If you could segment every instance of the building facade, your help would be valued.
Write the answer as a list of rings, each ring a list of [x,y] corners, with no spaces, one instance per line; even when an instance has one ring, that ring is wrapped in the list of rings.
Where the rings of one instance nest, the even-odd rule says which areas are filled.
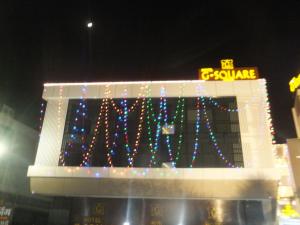
[[[275,162],[271,120],[265,79],[226,81],[204,81],[198,80],[176,81],[85,83],[67,83],[45,84],[43,98],[48,102],[35,161],[28,171],[32,193],[55,196],[65,201],[62,213],[68,215],[65,221],[56,222],[56,224],[215,224],[274,224],[276,211],[276,202],[278,182],[280,178]]]
[[[0,116],[0,175],[1,179],[0,190],[0,224],[9,224],[16,225],[20,224],[24,225],[35,224],[43,224],[47,222],[48,214],[48,210],[51,204],[51,199],[40,196],[32,196],[29,185],[29,180],[26,175],[27,169],[34,161],[35,154],[39,136],[37,131],[27,126],[15,119],[13,110],[9,107],[5,105],[1,105]]]

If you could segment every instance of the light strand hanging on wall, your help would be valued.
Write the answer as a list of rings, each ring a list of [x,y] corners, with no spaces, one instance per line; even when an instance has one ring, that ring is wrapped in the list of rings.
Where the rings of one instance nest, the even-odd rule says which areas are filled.
[[[64,156],[65,158],[69,156],[73,149],[74,145],[74,143],[79,143],[82,153],[86,151],[88,147],[86,141],[86,132],[85,123],[87,116],[87,111],[86,92],[86,88],[85,85],[82,89],[82,95],[76,109],[75,110],[75,116],[74,120],[72,124],[70,124],[71,130],[70,138],[67,142],[67,145],[65,149]]]
[[[86,151],[83,155],[83,159],[80,165],[81,167],[84,166],[90,166],[91,162],[90,163],[90,159],[94,150],[94,149],[96,142],[96,136],[99,134],[100,130],[99,130],[101,126],[102,116],[104,113],[104,107],[107,103],[108,99],[106,98],[105,98],[101,100],[99,106],[99,111],[95,127],[93,131],[93,135],[90,144],[89,144],[87,152]]]
[[[228,167],[235,167],[225,156],[222,152],[218,144],[214,134],[213,133],[209,120],[207,113],[206,107],[205,100],[203,96],[200,97],[201,103],[201,105],[203,110],[203,114],[206,124],[206,126],[209,132],[209,136],[212,142],[213,142],[213,146],[215,149],[219,158],[223,160]]]
[[[131,154],[131,150],[129,144],[128,127],[128,113],[127,100],[126,98],[121,101],[121,104],[123,108],[123,131],[125,143],[126,155],[127,155],[128,165],[130,168],[132,165]]]
[[[40,136],[42,129],[44,117],[45,116],[46,104],[43,100],[40,106],[39,117],[39,123],[38,127],[39,135]]]
[[[157,162],[155,157],[156,157],[159,146],[160,139],[161,133],[161,122],[163,110],[163,99],[164,98],[160,97],[159,109],[159,113],[157,119],[156,129],[154,142],[153,153],[152,151],[155,160],[152,160],[153,157],[151,157],[150,164],[156,166]]]
[[[164,118],[163,120],[164,126],[167,130],[168,124],[168,112],[167,108],[166,91],[165,89],[162,85],[161,90],[161,95],[163,98],[163,107]],[[169,158],[170,163],[171,162],[173,168],[175,165],[173,159],[173,155],[171,145],[170,136],[167,132],[165,135],[165,140],[167,147]],[[174,118],[176,116],[177,116],[175,112]]]
[[[164,98],[160,97],[159,108],[159,112],[156,122],[157,120],[156,126],[154,142],[153,148],[151,152],[150,165],[150,167],[155,166],[158,164],[156,157],[157,152],[159,147],[160,138],[161,134],[161,122],[163,111],[163,99]]]
[[[146,124],[147,126],[148,148],[151,153],[150,167],[153,164],[157,165],[157,163],[154,152],[153,145],[154,145],[151,133],[152,133],[152,129],[151,122],[157,126],[158,125],[158,121],[155,115],[152,100],[150,96],[151,90],[152,89],[148,88],[147,93],[147,102],[146,106],[147,110]],[[176,166],[176,164],[180,157],[181,147],[182,147],[183,131],[184,109],[185,99],[180,97],[183,93],[184,88],[184,84],[181,88],[180,95],[177,102],[176,107],[175,113],[170,124],[170,125],[174,125],[175,124],[178,117],[179,115],[180,120],[180,124],[178,139],[177,149],[176,156],[175,161],[173,156],[173,166]],[[160,100],[160,111],[161,109],[162,104],[163,106],[164,118],[168,117],[168,114],[165,109],[166,109],[166,99],[164,98]],[[170,157],[171,143],[170,139],[167,143],[168,151]],[[161,91],[161,96],[165,96],[166,92],[164,88],[162,86]],[[156,138],[158,135],[158,130],[156,130]],[[159,122],[159,125],[161,130],[161,126]],[[160,118],[161,119],[162,118],[162,114]]]
[[[61,114],[63,94],[63,86],[60,86],[59,89],[59,97],[57,109],[57,133],[60,133],[61,123]],[[63,150],[61,150],[59,158],[59,161],[60,165],[65,166],[65,161],[64,157],[65,151]],[[58,139],[57,141],[59,141]]]
[[[215,100],[210,97],[207,97],[208,103],[215,107],[216,107],[221,110],[227,112],[238,112],[238,109],[236,108],[230,108],[226,106],[222,105]]]
[[[120,115],[117,116],[117,121],[114,135],[113,136],[113,141],[112,146],[110,150],[110,153],[112,157],[116,155],[117,145],[117,139],[119,138],[120,134],[119,135],[120,131],[120,126],[122,122],[122,116]]]
[[[165,139],[168,151],[169,159],[172,164],[173,168],[175,166],[174,163],[173,159],[173,155],[171,145],[170,136],[169,134],[165,134]],[[167,102],[166,97],[164,97],[163,100],[163,106],[164,118],[163,123],[164,121],[164,126],[168,126],[168,119]]]
[[[105,105],[104,108],[104,120],[105,138],[105,146],[106,150],[107,160],[109,166],[112,167],[113,165],[111,154],[110,143],[110,138],[109,121],[109,117],[110,107],[108,100],[107,100]]]
[[[138,126],[137,130],[136,139],[135,141],[133,150],[132,155],[131,162],[132,160],[132,166],[134,165],[134,161],[137,154],[138,154],[138,150],[140,143],[141,136],[143,128],[143,125],[145,113],[145,98],[143,98],[142,101],[141,107]]]
[[[173,125],[175,124],[178,116],[179,116],[180,120],[179,125],[178,139],[177,144],[176,153],[174,153],[175,155],[174,166],[175,168],[178,162],[179,162],[181,151],[183,140],[183,130],[184,126],[185,106],[185,98],[182,98],[185,88],[185,84],[182,84],[180,88],[180,95],[179,95],[173,120],[171,123]],[[180,111],[180,115],[179,113]]]
[[[196,115],[195,130],[195,136],[194,145],[194,149],[192,157],[192,161],[190,165],[191,169],[194,165],[194,163],[198,154],[199,154],[199,139],[200,125],[201,121],[200,112],[200,97],[197,97],[196,107],[197,109]]]
[[[265,95],[266,99],[265,101],[267,114],[266,117],[267,115],[267,124],[270,132],[272,144],[276,144],[275,134],[276,134],[275,132],[273,123],[271,113],[271,108],[269,99],[269,95],[268,94],[266,81],[264,81],[263,84],[264,84],[264,88],[266,91]]]
[[[148,85],[147,87],[147,91],[146,95],[147,99],[146,110],[146,115],[147,135],[148,142],[147,146],[150,153],[150,156],[149,167],[152,167],[152,164],[157,164],[157,162],[154,151],[154,139],[152,136],[152,132],[151,119],[153,119],[154,123],[152,124],[156,124],[156,117],[154,114],[153,106],[151,96],[151,89]]]
[[[147,133],[148,144],[147,145],[149,152],[150,150],[152,160],[155,160],[155,157],[153,151],[153,144],[152,133],[151,120],[150,115],[151,117],[150,104],[151,99],[149,98],[147,98],[146,111],[146,116]],[[153,166],[152,165],[150,160],[149,167]]]
[[[81,142],[82,140],[80,136],[81,131],[82,133],[84,132],[84,128],[80,124],[80,122],[83,123],[82,114],[82,106],[85,106],[85,103],[81,98],[80,102],[75,110],[75,117],[73,122],[71,125],[71,131],[70,138],[67,143],[67,147],[65,153],[65,157],[67,157],[72,150],[74,146],[73,146],[76,141],[76,139],[81,139],[77,141],[79,142],[80,141]]]
[[[84,153],[85,153],[88,148],[87,139],[86,123],[88,110],[88,105],[86,100],[87,92],[87,88],[88,87],[84,86],[82,88],[82,95],[80,104],[79,104],[81,108],[80,117],[81,121],[81,126],[76,129],[77,133],[81,140],[81,152]]]
[[[137,99],[134,102],[129,108],[128,106],[128,112],[134,112],[139,104],[140,102],[140,98],[146,94],[144,94],[145,90],[145,86],[143,84],[140,88],[140,93],[139,91]],[[118,105],[114,100],[113,98],[110,98],[110,102],[113,108],[119,115],[123,114],[122,108],[118,106]]]
[[[180,116],[179,134],[177,148],[175,160],[175,167],[179,161],[180,157],[181,149],[182,148],[183,136],[184,121],[185,115],[184,111],[185,107],[185,98],[181,98]]]

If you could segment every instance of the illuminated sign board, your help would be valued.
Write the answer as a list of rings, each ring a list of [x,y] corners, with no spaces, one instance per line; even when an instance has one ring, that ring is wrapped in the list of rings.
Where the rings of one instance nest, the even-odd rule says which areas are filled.
[[[299,73],[298,77],[294,77],[290,80],[289,84],[290,90],[291,92],[295,92],[295,91],[300,85],[300,75]]]
[[[258,71],[256,67],[246,67],[234,68],[233,60],[231,59],[222,59],[221,62],[221,69],[219,68],[203,68],[199,69],[199,79],[202,80],[224,81],[245,80],[251,80],[258,79],[259,77]]]

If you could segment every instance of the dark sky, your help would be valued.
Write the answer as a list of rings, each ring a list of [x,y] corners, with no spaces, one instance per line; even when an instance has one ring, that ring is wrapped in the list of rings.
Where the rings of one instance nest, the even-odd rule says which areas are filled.
[[[186,1],[179,3],[162,1],[155,3],[155,1],[50,1],[13,0],[0,3],[0,74],[1,78],[0,89],[0,100],[13,107],[18,118],[36,128],[41,97],[44,82],[147,80],[197,79],[197,69],[201,67],[219,67],[219,60],[223,58],[234,58],[236,66],[258,66],[262,78],[267,78],[271,102],[273,119],[279,142],[283,141],[288,137],[295,137],[290,109],[293,104],[293,95],[289,93],[288,80],[300,72],[300,1],[256,1],[204,1],[198,0],[196,5]],[[95,26],[90,32],[84,25],[90,17]]]

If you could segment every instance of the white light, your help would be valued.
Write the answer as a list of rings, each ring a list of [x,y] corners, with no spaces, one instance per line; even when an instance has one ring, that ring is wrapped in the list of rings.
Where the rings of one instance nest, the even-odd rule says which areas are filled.
[[[6,143],[2,142],[0,142],[0,157],[4,155],[7,150],[7,146]]]
[[[94,25],[93,24],[92,22],[88,22],[87,25],[88,28],[90,28]]]
[[[128,222],[124,222],[123,225],[130,225],[130,223]]]

